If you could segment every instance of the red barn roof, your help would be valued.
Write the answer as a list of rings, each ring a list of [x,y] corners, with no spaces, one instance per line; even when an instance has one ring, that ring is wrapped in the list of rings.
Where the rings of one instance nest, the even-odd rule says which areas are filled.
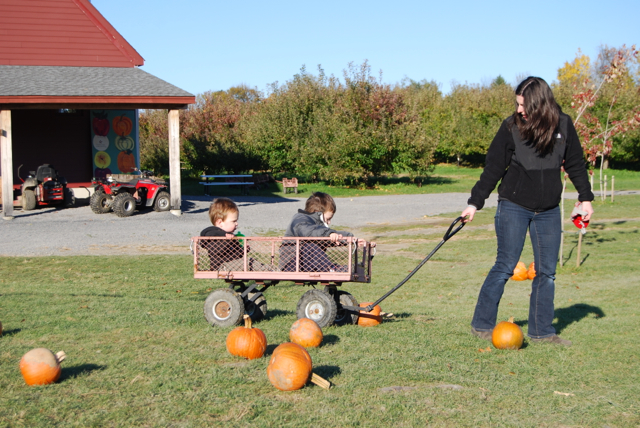
[[[48,66],[103,67],[132,67],[144,65],[144,60],[130,44],[122,37],[88,0],[0,0],[0,65]]]

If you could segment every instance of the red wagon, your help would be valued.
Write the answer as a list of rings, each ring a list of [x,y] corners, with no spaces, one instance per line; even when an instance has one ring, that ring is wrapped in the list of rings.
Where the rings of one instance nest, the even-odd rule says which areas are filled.
[[[222,279],[228,283],[228,287],[215,290],[207,297],[204,306],[204,316],[211,325],[225,327],[239,324],[246,312],[255,322],[267,314],[267,303],[264,291],[282,281],[291,281],[297,284],[312,286],[298,301],[296,311],[298,318],[309,318],[317,322],[320,328],[331,324],[357,324],[359,312],[357,300],[350,294],[337,288],[345,282],[371,283],[371,264],[375,250],[369,242],[358,243],[356,238],[347,238],[337,243],[332,243],[329,238],[263,237],[238,237],[234,238],[212,237],[192,237],[192,247],[194,258],[194,278]]]

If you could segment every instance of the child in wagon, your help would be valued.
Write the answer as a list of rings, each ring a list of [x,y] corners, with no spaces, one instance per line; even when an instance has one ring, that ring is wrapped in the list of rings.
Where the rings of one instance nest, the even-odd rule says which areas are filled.
[[[210,226],[201,231],[200,236],[219,237],[233,238],[238,225],[239,210],[236,204],[230,198],[216,198],[212,203],[209,210],[209,217],[213,226]],[[243,248],[238,240],[232,239],[226,240],[213,240],[207,243],[208,246],[207,250],[209,254],[211,270],[220,270],[221,265],[224,265],[222,270],[243,270],[242,264],[244,253]],[[228,262],[235,262],[231,264]]]
[[[306,201],[304,210],[299,210],[294,216],[285,233],[284,237],[329,237],[332,243],[336,243],[346,237],[354,237],[352,233],[345,231],[338,231],[329,227],[337,208],[334,199],[328,194],[321,192],[314,192]],[[339,266],[330,261],[325,252],[328,244],[324,242],[320,244],[308,241],[301,250],[301,271],[344,271],[347,266]],[[293,271],[295,262],[295,250],[292,245],[285,242],[281,250],[281,265],[284,271]],[[358,238],[358,245],[363,245],[365,241]],[[370,244],[375,247],[375,242]]]

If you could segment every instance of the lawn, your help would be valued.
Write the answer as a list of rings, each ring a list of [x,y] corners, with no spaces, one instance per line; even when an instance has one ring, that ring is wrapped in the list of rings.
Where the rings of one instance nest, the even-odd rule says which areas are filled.
[[[589,426],[632,427],[640,425],[640,333],[638,329],[640,289],[636,265],[640,260],[640,196],[617,197],[614,203],[595,202],[596,216],[583,240],[582,263],[576,268],[577,229],[567,222],[564,254],[567,260],[556,276],[556,330],[575,344],[570,348],[527,342],[520,351],[499,351],[468,333],[478,290],[493,261],[495,250],[491,209],[480,211],[473,223],[461,230],[405,285],[381,304],[384,310],[395,314],[377,327],[363,328],[356,326],[326,327],[323,345],[310,351],[315,371],[334,385],[329,391],[310,384],[299,391],[282,392],[274,388],[265,376],[269,355],[278,344],[288,340],[288,329],[296,319],[294,307],[306,288],[284,282],[266,291],[269,310],[266,319],[253,325],[265,331],[269,344],[265,358],[247,361],[228,355],[224,341],[230,329],[213,328],[203,320],[203,303],[210,290],[225,286],[223,282],[192,279],[192,260],[185,256],[0,258],[0,319],[5,329],[0,341],[0,426],[17,427],[84,426],[225,427],[478,426],[566,427]],[[454,214],[428,218],[422,223],[366,229],[367,234],[376,238],[380,251],[375,258],[372,284],[344,284],[359,301],[372,301],[399,282],[439,241]],[[68,353],[59,383],[43,387],[26,387],[17,367],[22,354],[37,346]],[[513,316],[526,333],[530,281],[509,282],[500,306],[499,320]],[[528,246],[521,259],[527,264],[533,259]]]
[[[430,175],[420,178],[421,182],[420,186],[410,180],[407,175],[381,177],[373,182],[369,187],[361,186],[345,186],[331,185],[325,182],[311,183],[301,178],[298,190],[298,196],[307,198],[313,191],[320,191],[328,193],[335,197],[374,196],[378,195],[444,193],[459,192],[468,193],[479,178],[482,172],[481,168],[458,167],[450,164],[438,164]],[[640,171],[618,170],[607,170],[607,192],[611,187],[611,176],[615,176],[615,191],[640,190]],[[268,188],[248,190],[250,195],[265,196],[284,196],[281,183],[272,182]],[[198,180],[192,180],[184,179],[182,185],[182,192],[186,195],[203,195],[203,186],[198,184]],[[228,196],[239,195],[241,191],[237,186],[216,186],[215,192],[216,196]],[[594,190],[600,190],[599,177],[599,171],[594,171]],[[575,191],[570,181],[568,181],[568,191]],[[289,196],[294,196],[293,191],[289,190]]]

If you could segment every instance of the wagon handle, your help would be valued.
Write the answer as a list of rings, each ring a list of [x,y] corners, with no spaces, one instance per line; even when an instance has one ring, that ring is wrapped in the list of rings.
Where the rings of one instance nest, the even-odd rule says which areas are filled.
[[[343,306],[343,308],[350,310],[370,312],[373,308],[406,283],[439,249],[444,243],[464,227],[463,217],[457,217],[451,224],[444,236],[442,240],[420,264],[402,281],[375,302],[369,305],[365,308],[359,307],[351,307]],[[457,223],[461,224],[454,229],[454,228]]]
[[[443,239],[445,242],[453,236],[465,226],[465,224],[463,221],[464,217],[458,217],[452,222],[444,236]],[[455,225],[460,222],[462,223],[456,228],[456,229],[452,231]]]

